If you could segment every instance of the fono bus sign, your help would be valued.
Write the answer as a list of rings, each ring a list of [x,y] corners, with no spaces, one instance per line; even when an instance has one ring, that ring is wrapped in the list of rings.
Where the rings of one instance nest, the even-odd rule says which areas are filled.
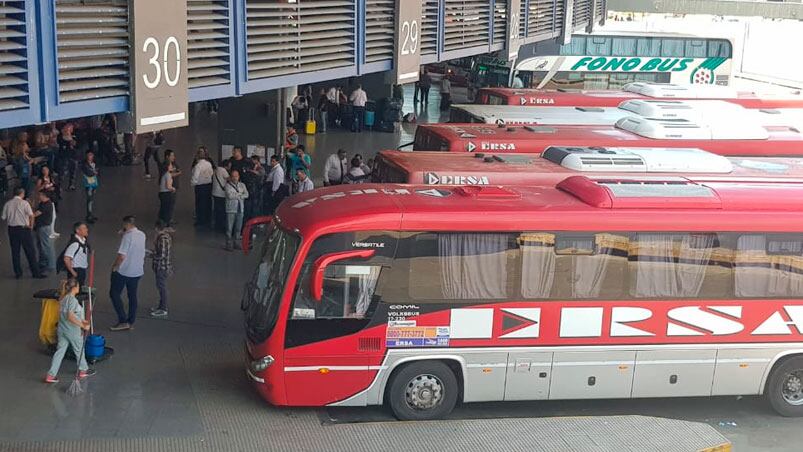
[[[582,57],[571,66],[570,70],[575,71],[604,71],[608,72],[612,71],[635,72],[668,72],[673,71],[678,72],[688,70],[694,61],[694,58],[651,58],[629,57]]]

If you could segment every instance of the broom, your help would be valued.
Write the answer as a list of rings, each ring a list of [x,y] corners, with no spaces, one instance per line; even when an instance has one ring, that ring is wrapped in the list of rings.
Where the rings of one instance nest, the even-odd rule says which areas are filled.
[[[87,340],[87,335],[82,334],[83,338],[81,349],[76,358],[77,369],[73,380],[67,390],[67,394],[73,397],[85,391],[80,378],[80,362],[84,355],[84,351]],[[89,287],[88,294],[89,312],[91,329],[93,329],[92,296],[92,287],[94,272],[94,252],[91,254],[90,261]]]

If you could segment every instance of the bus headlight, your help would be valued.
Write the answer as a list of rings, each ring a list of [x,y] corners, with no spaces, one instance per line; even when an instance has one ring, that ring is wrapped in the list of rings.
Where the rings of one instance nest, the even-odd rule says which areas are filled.
[[[255,372],[261,372],[265,370],[275,361],[273,357],[268,355],[260,359],[255,360],[250,363],[251,370]]]

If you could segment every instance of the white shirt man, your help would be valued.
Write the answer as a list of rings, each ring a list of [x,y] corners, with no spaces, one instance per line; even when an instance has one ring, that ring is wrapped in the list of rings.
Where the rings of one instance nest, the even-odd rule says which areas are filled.
[[[338,91],[336,87],[332,87],[327,91],[326,96],[327,100],[332,103],[337,104],[339,103],[339,98]]]
[[[297,171],[298,183],[298,187],[297,192],[300,193],[310,191],[314,189],[314,185],[311,179],[307,176],[305,172],[299,170]]]
[[[267,181],[271,184],[271,193],[276,193],[284,182],[285,180],[285,174],[284,170],[280,164],[274,160],[271,161],[272,167],[267,177]]]
[[[329,156],[325,163],[323,178],[324,184],[325,186],[332,185],[341,184],[346,173],[347,173],[348,163],[346,156],[346,152],[343,150],[339,150],[338,152]]]
[[[6,221],[9,227],[23,227],[30,228],[33,221],[33,211],[31,205],[23,199],[24,195],[24,191],[17,194],[4,205],[2,212],[2,220]]]
[[[229,174],[225,167],[219,166],[215,169],[212,184],[212,196],[219,198],[225,198],[225,184],[229,177]]]
[[[512,86],[511,87],[515,89],[520,89],[524,88],[524,84],[521,78],[517,75],[513,78]]]
[[[367,95],[365,91],[359,85],[352,93],[350,97],[350,101],[351,101],[354,107],[365,107],[367,100]]]
[[[214,168],[213,170],[212,165],[207,159],[199,159],[192,171],[191,178],[191,185],[194,186],[211,184],[214,173]]]
[[[451,85],[447,77],[444,77],[441,82],[441,87],[440,92],[443,94],[450,94],[450,89]]]

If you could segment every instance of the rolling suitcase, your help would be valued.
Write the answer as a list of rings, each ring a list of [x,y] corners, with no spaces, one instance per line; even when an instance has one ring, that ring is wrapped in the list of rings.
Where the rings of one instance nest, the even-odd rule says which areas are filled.
[[[373,127],[375,123],[375,112],[373,111],[366,111],[365,114],[364,124],[366,128],[370,128],[369,129]]]
[[[314,110],[310,108],[308,118],[305,124],[305,133],[308,135],[312,135],[316,134],[317,128],[317,123],[315,119]]]

